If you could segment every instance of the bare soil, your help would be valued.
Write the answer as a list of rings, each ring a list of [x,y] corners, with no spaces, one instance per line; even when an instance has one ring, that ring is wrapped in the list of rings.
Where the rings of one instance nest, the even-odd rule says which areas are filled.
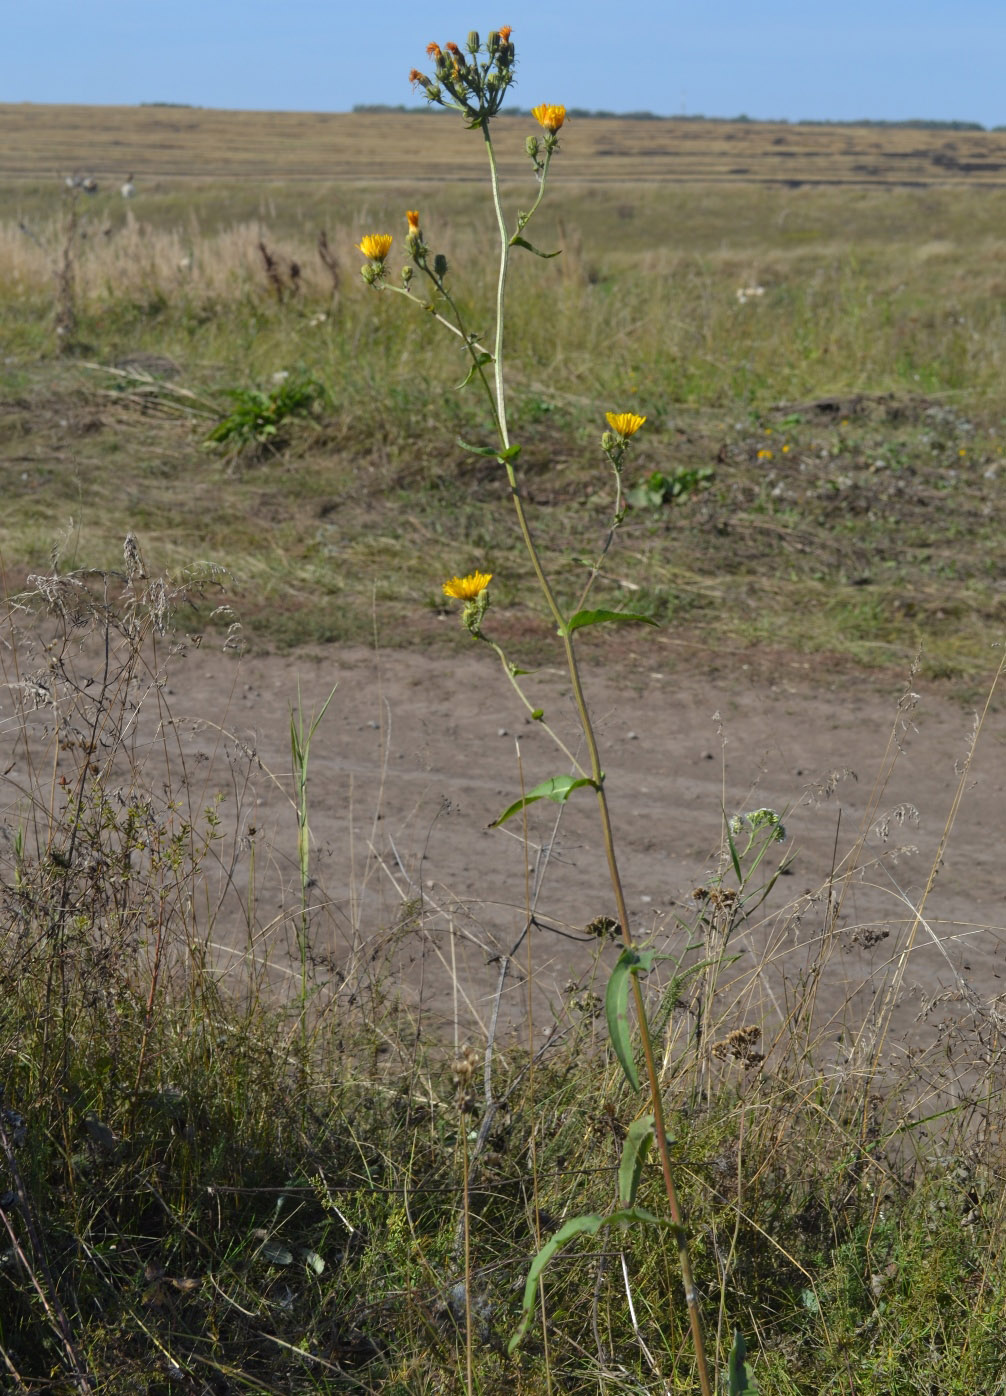
[[[831,674],[823,662],[779,653],[754,665],[657,649],[655,663],[587,671],[635,936],[681,952],[702,904],[693,894],[699,886],[737,887],[724,850],[723,816],[769,806],[783,815],[788,840],[770,850],[752,887],[784,858],[787,870],[731,940],[738,1008],[786,1017],[811,963],[825,963],[816,991],[817,1030],[847,1044],[896,986],[895,1039],[919,1041],[960,1018],[992,1013],[1005,984],[1001,836],[1006,762],[1001,717],[992,709],[967,767],[976,716],[934,685],[848,671]],[[247,905],[251,846],[260,897],[253,934],[256,958],[269,956],[279,983],[295,967],[296,819],[290,798],[289,713],[299,691],[307,715],[336,692],[311,745],[309,775],[312,878],[311,944],[316,973],[377,985],[438,1031],[487,1032],[504,956],[520,943],[529,904],[537,1011],[561,1021],[567,1002],[601,980],[617,951],[583,932],[590,920],[614,911],[592,792],[581,790],[563,807],[543,800],[529,808],[526,842],[519,816],[500,829],[490,823],[527,788],[569,767],[538,724],[528,718],[488,650],[325,648],[289,656],[232,657],[199,649],[173,662],[163,692],[183,741],[191,784],[201,782],[201,799],[223,790],[221,813],[237,854],[226,876],[233,901],[213,925],[214,944],[241,960],[250,950],[238,905]],[[571,743],[574,726],[567,679],[547,666],[524,680],[530,697]],[[515,1022],[525,1009],[526,941],[504,980],[501,1021]],[[915,916],[958,791],[962,801],[920,923]]]

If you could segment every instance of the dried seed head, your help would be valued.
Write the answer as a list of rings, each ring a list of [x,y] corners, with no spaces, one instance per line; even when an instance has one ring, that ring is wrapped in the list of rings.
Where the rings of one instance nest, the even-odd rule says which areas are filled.
[[[452,1064],[452,1077],[462,1094],[473,1077],[478,1065],[478,1056],[472,1047],[466,1043],[461,1054]]]

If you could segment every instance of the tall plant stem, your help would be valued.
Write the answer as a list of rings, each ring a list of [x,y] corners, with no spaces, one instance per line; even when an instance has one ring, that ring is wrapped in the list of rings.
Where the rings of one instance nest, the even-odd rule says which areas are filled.
[[[466,1385],[466,1396],[474,1396],[473,1357],[473,1337],[471,1283],[470,1206],[470,1177],[468,1135],[468,1129],[463,1099],[459,1103],[459,1115],[462,1146],[463,1180],[464,1271]]]
[[[504,455],[503,460],[519,527],[539,584],[563,644],[574,700],[587,746],[592,783],[595,788],[610,879],[623,941],[627,949],[633,946],[630,921],[616,855],[613,831],[596,737],[583,690],[573,639],[544,568],[528,521],[512,459]],[[714,1396],[707,1367],[701,1320],[685,1230],[673,1176],[659,1079],[642,992],[636,973],[630,976],[649,1088],[654,1126],[666,1194],[677,1241],[678,1254],[696,1359],[701,1396]],[[493,200],[501,242],[500,262],[497,289],[494,354],[495,416],[504,452],[510,447],[506,410],[503,351],[505,295],[510,243],[500,199],[498,173],[487,121],[482,127],[490,168]],[[540,201],[549,164],[546,154],[539,194],[532,213]]]

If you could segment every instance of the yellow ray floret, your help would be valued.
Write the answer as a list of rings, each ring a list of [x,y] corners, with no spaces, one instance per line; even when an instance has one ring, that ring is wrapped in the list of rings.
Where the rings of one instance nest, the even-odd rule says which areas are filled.
[[[541,104],[532,109],[532,114],[541,126],[549,132],[554,133],[560,129],[565,120],[566,110],[563,105]]]
[[[631,437],[646,422],[646,417],[629,412],[623,413],[617,413],[607,412],[606,420],[613,431],[623,438]]]
[[[492,574],[477,571],[462,578],[455,576],[443,584],[443,591],[445,595],[460,600],[467,601],[475,599],[485,590],[492,578]]]
[[[389,252],[393,241],[392,235],[384,234],[366,234],[358,245],[359,250],[373,262],[383,263]]]

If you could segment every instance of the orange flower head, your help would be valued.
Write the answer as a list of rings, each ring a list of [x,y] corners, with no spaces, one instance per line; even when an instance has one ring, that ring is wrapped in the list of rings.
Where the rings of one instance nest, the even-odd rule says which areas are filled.
[[[541,104],[532,109],[532,114],[541,126],[547,131],[554,134],[562,127],[567,112],[563,105]]]
[[[408,226],[408,237],[418,236],[420,231],[419,223],[421,218],[418,210],[408,210],[406,215]]]
[[[426,52],[428,56],[436,60],[438,60],[442,55],[439,45],[432,41],[426,48]]]
[[[417,69],[413,68],[409,73],[408,77],[408,81],[413,85],[417,84],[423,76]]]
[[[448,52],[455,56],[460,56],[460,50],[458,46],[455,42],[451,41],[445,44],[445,46]]]
[[[501,26],[498,32],[501,42],[508,43],[513,28],[509,25]]]

